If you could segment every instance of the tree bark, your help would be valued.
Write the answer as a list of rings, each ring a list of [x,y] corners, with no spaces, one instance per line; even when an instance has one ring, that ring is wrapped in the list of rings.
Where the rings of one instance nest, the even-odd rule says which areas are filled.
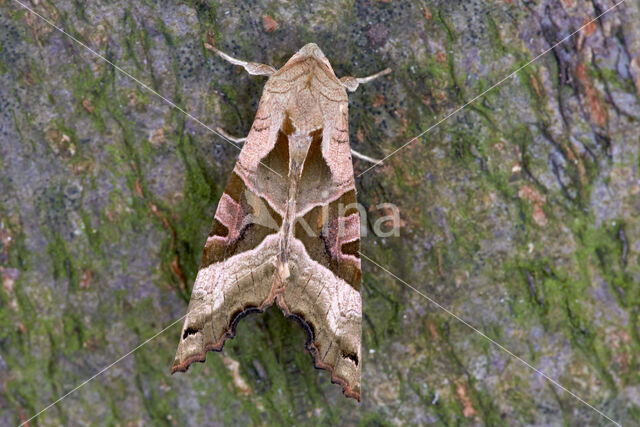
[[[640,418],[640,26],[640,1],[629,0],[594,20],[617,3],[611,0],[416,2],[388,1],[258,2],[94,2],[21,0],[33,13],[12,0],[0,0],[0,363],[0,425],[22,423],[139,345],[145,344],[33,420],[36,424],[286,424],[299,423],[551,425],[606,424],[603,416],[515,358],[520,357],[617,423],[631,424]],[[169,375],[182,321],[155,335],[183,316],[215,208],[238,153],[236,149],[143,87],[141,81],[209,126],[243,137],[250,129],[265,78],[252,77],[205,50],[209,33],[219,48],[236,57],[279,67],[306,42],[318,43],[339,75],[365,76],[390,66],[394,72],[349,94],[351,147],[375,159],[386,156],[418,135],[422,136],[357,179],[359,201],[367,208],[361,251],[380,266],[363,258],[363,403],[344,398],[326,371],[314,371],[302,328],[275,310],[243,319],[222,353],[212,353],[185,374]],[[389,212],[382,203],[394,203],[402,216],[399,236],[376,236],[373,225]],[[81,42],[140,81],[125,75],[71,38]],[[370,166],[355,159],[356,175]]]

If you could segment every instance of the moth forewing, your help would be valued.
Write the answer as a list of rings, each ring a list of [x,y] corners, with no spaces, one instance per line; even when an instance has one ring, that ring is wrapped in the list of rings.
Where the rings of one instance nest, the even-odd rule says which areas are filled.
[[[357,202],[348,132],[348,100],[344,84],[336,77],[329,62],[316,44],[307,44],[279,70],[235,59],[212,48],[227,60],[250,71],[268,70],[261,74],[269,75],[254,122],[215,214],[213,226],[204,248],[202,262],[194,286],[172,371],[184,371],[195,361],[204,361],[208,350],[221,350],[226,339],[234,336],[236,323],[246,313],[264,310],[275,302],[285,315],[300,320],[308,333],[307,346],[316,367],[330,371],[332,381],[341,385],[346,395],[360,400],[361,348],[361,315],[359,239],[359,214],[340,208]],[[353,87],[352,78],[345,79]]]

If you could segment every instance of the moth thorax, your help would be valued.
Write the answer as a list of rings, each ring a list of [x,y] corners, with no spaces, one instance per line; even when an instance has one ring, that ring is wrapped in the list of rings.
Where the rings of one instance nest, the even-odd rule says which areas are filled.
[[[309,134],[302,134],[294,133],[289,136],[289,153],[292,164],[297,166],[303,164],[312,141],[312,136]]]
[[[277,266],[277,273],[280,279],[284,281],[285,280],[289,278],[290,274],[289,266],[287,261],[283,262],[279,260]]]

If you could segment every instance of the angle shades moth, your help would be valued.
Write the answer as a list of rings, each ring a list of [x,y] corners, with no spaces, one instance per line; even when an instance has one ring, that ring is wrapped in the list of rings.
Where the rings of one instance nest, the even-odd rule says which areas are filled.
[[[205,245],[201,265],[194,284],[172,371],[186,371],[192,362],[205,361],[207,350],[221,351],[226,339],[234,337],[236,323],[248,313],[261,312],[275,303],[287,317],[297,319],[305,328],[308,335],[306,346],[312,356],[315,367],[330,371],[332,382],[339,384],[346,396],[361,400],[361,270],[359,254],[360,223],[357,209],[352,154],[369,161],[373,160],[352,150],[349,143],[347,90],[354,91],[361,84],[388,73],[390,68],[363,78],[347,77],[337,79],[329,62],[316,44],[304,45],[279,71],[267,65],[241,61],[207,45],[212,50],[231,63],[243,66],[251,75],[269,75],[254,121],[215,214],[212,228]]]

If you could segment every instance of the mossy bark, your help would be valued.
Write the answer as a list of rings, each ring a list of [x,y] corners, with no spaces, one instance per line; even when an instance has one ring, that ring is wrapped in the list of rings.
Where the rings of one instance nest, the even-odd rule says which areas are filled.
[[[436,1],[218,2],[202,0],[160,2],[31,1],[29,7],[212,127],[241,135],[248,132],[265,79],[252,77],[212,55],[203,46],[209,32],[219,47],[238,57],[279,66],[306,42],[318,43],[339,75],[367,75],[389,66],[393,73],[350,94],[350,130],[353,147],[375,158],[393,151],[517,69],[524,68],[358,180],[359,201],[368,209],[362,252],[624,425],[640,419],[640,28],[640,2],[629,0],[529,65],[530,61],[613,5],[613,1],[545,0],[534,2]],[[216,204],[238,153],[235,149],[12,0],[0,1],[0,372],[0,425],[21,423],[183,315]],[[209,353],[206,363],[194,365],[187,374],[168,375],[180,332],[176,324],[31,422],[37,424],[291,424],[295,423],[396,424],[604,424],[606,420],[371,263],[363,259],[363,402],[359,404],[343,397],[326,372],[314,370],[304,346],[304,330],[275,310],[243,319],[222,354]],[[377,207],[386,202],[399,206],[402,223],[399,237],[376,237],[372,225],[387,212]],[[356,160],[357,174],[369,166]]]

